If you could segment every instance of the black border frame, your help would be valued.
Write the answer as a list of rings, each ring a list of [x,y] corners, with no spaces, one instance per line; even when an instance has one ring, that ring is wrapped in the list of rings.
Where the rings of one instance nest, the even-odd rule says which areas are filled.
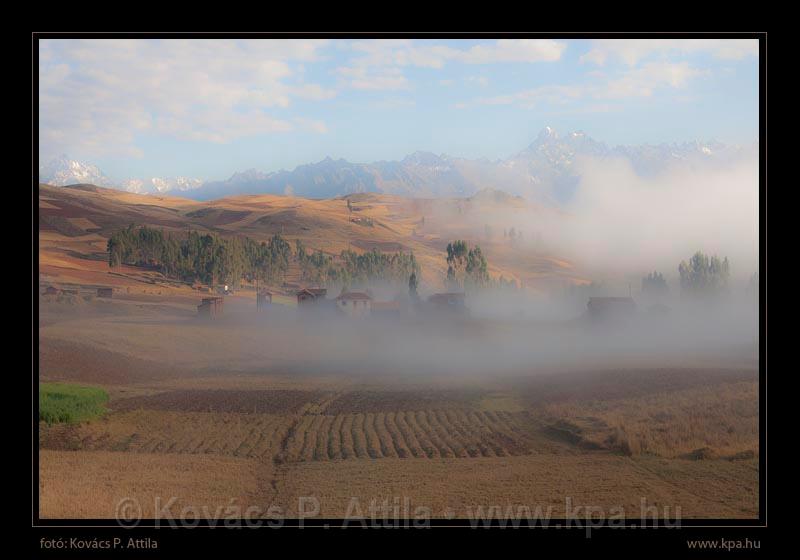
[[[175,530],[162,520],[161,527],[155,528],[155,520],[143,520],[134,528],[124,528],[112,519],[39,519],[38,377],[38,213],[34,213],[38,203],[38,42],[42,39],[110,38],[213,39],[304,39],[315,38],[338,39],[384,39],[389,38],[446,39],[551,38],[565,39],[636,38],[684,39],[756,39],[759,43],[759,286],[759,412],[760,416],[759,493],[759,516],[753,519],[682,519],[680,528],[672,531],[662,527],[660,531],[632,531],[641,528],[626,520],[624,529],[612,532],[623,535],[648,535],[647,539],[623,539],[643,541],[649,540],[650,536],[680,533],[679,541],[687,539],[686,530],[692,530],[692,538],[705,538],[695,533],[716,534],[724,529],[767,528],[768,511],[767,488],[767,408],[768,396],[767,373],[767,32],[721,32],[717,33],[657,32],[546,32],[542,33],[520,32],[284,32],[204,32],[190,33],[168,32],[102,32],[96,33],[32,32],[32,367],[32,524],[36,549],[40,548],[37,535],[53,534],[55,529],[77,535],[121,534],[124,538],[147,534],[152,538],[179,543],[183,551],[186,543],[185,531],[191,530],[192,548],[199,550],[218,545],[211,540],[233,542],[219,537],[221,533],[240,535],[232,539],[253,543],[252,536],[259,531],[218,531],[210,538],[207,529],[216,527],[202,521],[196,528]],[[343,520],[313,518],[305,520],[284,520],[283,531],[297,535],[291,528],[341,528]],[[586,530],[565,519],[550,519],[548,527],[529,527],[549,536],[574,534],[576,529],[581,534]],[[467,519],[446,520],[431,519],[429,525],[433,529],[449,527],[472,527]],[[610,526],[592,528],[594,543],[607,542]],[[359,523],[350,521],[348,528],[360,528]],[[74,551],[48,551],[40,549],[40,553],[54,552],[69,553]],[[502,528],[498,522],[492,522],[491,528]],[[132,551],[114,551],[115,555]],[[239,538],[246,533],[252,538]],[[529,528],[523,524],[516,530]],[[83,554],[98,552],[87,550]],[[265,524],[260,530],[269,529]]]

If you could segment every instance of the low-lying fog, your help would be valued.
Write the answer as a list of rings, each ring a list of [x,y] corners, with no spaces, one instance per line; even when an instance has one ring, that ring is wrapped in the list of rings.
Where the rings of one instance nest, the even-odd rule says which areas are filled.
[[[564,368],[719,366],[754,367],[757,363],[758,339],[758,315],[756,302],[730,301],[725,303],[689,305],[677,302],[672,306],[647,307],[640,305],[630,316],[595,320],[587,313],[575,314],[573,305],[527,299],[523,296],[485,294],[470,301],[469,316],[460,316],[432,311],[406,317],[386,319],[337,317],[313,312],[265,314],[256,322],[266,363],[298,371],[406,374],[448,373],[463,374],[523,373]]]
[[[152,334],[154,359],[177,362],[192,354],[195,364],[222,364],[231,368],[321,372],[352,372],[423,375],[437,372],[490,375],[502,372],[527,372],[558,368],[665,367],[684,365],[727,365],[756,367],[758,356],[758,199],[758,164],[752,157],[722,166],[677,168],[647,179],[636,174],[625,161],[588,159],[579,163],[584,175],[572,199],[559,209],[476,198],[464,208],[437,202],[426,209],[428,221],[451,222],[463,231],[470,246],[481,243],[491,266],[493,241],[512,227],[525,234],[515,239],[513,255],[550,254],[570,261],[577,275],[593,282],[584,286],[550,285],[544,290],[534,285],[522,290],[466,290],[467,314],[438,313],[426,303],[426,296],[442,289],[429,281],[422,270],[421,305],[413,312],[407,288],[371,286],[376,300],[388,301],[398,297],[405,302],[399,317],[381,320],[375,317],[360,319],[328,313],[304,312],[278,304],[257,315],[254,308],[238,312],[227,305],[224,316],[197,329],[176,324],[164,336]],[[698,251],[730,260],[727,288],[710,298],[688,297],[681,288],[677,265]],[[593,316],[586,310],[589,297],[633,297],[637,309]],[[655,270],[664,275],[669,291],[656,297],[642,292],[642,277]],[[98,333],[122,344],[125,333]],[[329,287],[329,299],[339,294],[339,287]]]
[[[626,161],[588,159],[577,162],[583,176],[572,199],[555,212],[529,206],[511,211],[501,205],[475,203],[467,212],[459,212],[458,220],[471,224],[477,240],[491,228],[495,236],[511,227],[527,234],[515,244],[518,251],[544,251],[570,260],[576,268],[595,282],[591,286],[542,291],[488,291],[467,293],[468,319],[438,317],[423,313],[397,321],[308,318],[297,323],[297,361],[337,370],[399,371],[417,373],[435,371],[485,373],[564,367],[662,366],[723,363],[756,366],[758,353],[758,289],[753,277],[758,270],[758,164],[755,153],[724,165],[677,166],[651,178],[637,175]],[[710,299],[684,296],[681,291],[678,264],[698,251],[730,260],[728,288]],[[622,317],[592,319],[586,309],[590,296],[630,296],[637,302],[636,311]],[[641,277],[658,270],[668,282],[669,292],[656,297],[641,293]]]

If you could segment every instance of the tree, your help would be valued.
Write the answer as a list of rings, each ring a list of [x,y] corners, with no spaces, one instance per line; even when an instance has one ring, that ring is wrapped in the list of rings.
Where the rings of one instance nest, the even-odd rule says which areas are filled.
[[[487,262],[479,246],[470,249],[466,241],[457,240],[447,244],[447,283],[452,287],[476,287],[480,288],[488,286],[490,282]]]
[[[461,279],[465,266],[468,253],[468,246],[465,240],[457,240],[448,244],[446,248],[447,254],[446,261],[448,265],[447,276],[447,281],[450,286],[455,288],[461,286]]]
[[[482,288],[488,285],[490,281],[487,262],[481,251],[480,246],[475,246],[475,248],[470,250],[467,256],[465,270],[466,274],[465,283],[473,287]]]
[[[448,286],[452,288],[460,288],[456,276],[455,270],[451,264],[447,270],[446,277]]]
[[[409,291],[409,295],[413,301],[417,301],[419,299],[418,292],[418,279],[416,273],[412,271],[411,276],[410,274],[408,283]]]
[[[457,269],[463,267],[468,251],[468,246],[466,242],[462,240],[457,240],[448,244],[446,249],[447,253],[447,263]]]
[[[669,290],[665,278],[661,273],[655,271],[642,278],[642,293],[651,296],[662,296],[667,294]]]
[[[698,250],[688,262],[682,261],[678,267],[682,292],[689,295],[698,296],[715,296],[727,291],[730,268],[727,256],[721,261],[716,255],[709,257]]]

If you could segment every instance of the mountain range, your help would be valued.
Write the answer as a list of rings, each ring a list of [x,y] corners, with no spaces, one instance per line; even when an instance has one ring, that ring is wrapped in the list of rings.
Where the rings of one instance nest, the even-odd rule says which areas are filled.
[[[312,198],[329,198],[352,193],[372,192],[420,197],[470,196],[483,189],[494,188],[529,198],[558,204],[568,201],[580,182],[579,160],[586,157],[627,159],[636,173],[645,176],[656,175],[676,166],[693,166],[727,162],[743,156],[747,149],[714,142],[703,143],[698,141],[672,144],[609,147],[579,131],[561,135],[547,126],[527,148],[504,160],[468,159],[418,151],[399,161],[381,161],[370,163],[355,163],[330,157],[318,162],[301,165],[290,171],[265,172],[254,169],[237,172],[226,180],[210,181],[184,177],[112,180],[96,166],[60,157],[39,168],[39,181],[55,185],[83,183],[114,187],[137,193],[163,193],[177,191],[187,198],[206,200],[238,194],[291,194]]]

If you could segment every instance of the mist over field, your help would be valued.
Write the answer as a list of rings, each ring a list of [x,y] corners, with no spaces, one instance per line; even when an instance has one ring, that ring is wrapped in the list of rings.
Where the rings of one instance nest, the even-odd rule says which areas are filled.
[[[144,521],[222,524],[349,521],[393,528],[409,520],[524,526],[541,512],[568,527],[628,524],[632,527],[680,526],[681,519],[762,521],[764,471],[760,451],[766,374],[761,368],[766,270],[759,270],[760,184],[762,65],[766,34],[730,38],[558,37],[391,38],[261,36],[94,38],[34,34],[38,95],[38,272],[33,305],[39,313],[32,405],[38,497],[32,504],[37,526],[107,519],[128,527]],[[67,539],[40,540],[42,549],[74,549]],[[86,539],[86,548],[102,547],[103,539]]]
[[[391,324],[374,321],[344,324],[340,321],[310,320],[288,328],[293,346],[286,348],[272,339],[274,331],[265,325],[263,347],[266,362],[295,371],[357,373],[379,377],[384,375],[417,377],[441,374],[490,377],[508,374],[532,374],[562,370],[582,370],[641,367],[695,366],[724,364],[750,368],[757,363],[757,314],[754,308],[740,305],[711,312],[681,309],[666,317],[651,317],[644,311],[627,325],[612,327],[592,324],[584,317],[549,322],[537,313],[536,305],[517,307],[523,315],[513,318],[473,318],[462,321],[402,322]],[[502,303],[487,296],[475,301],[475,308],[491,307]],[[568,306],[548,311],[568,316]]]
[[[697,250],[728,256],[734,265],[732,275],[739,280],[750,277],[758,268],[759,200],[757,157],[753,156],[721,166],[677,167],[655,177],[646,178],[636,174],[625,160],[600,160],[588,158],[581,163],[583,177],[574,199],[567,206],[561,227],[552,224],[558,235],[553,246],[598,274],[630,273],[660,270],[675,275],[678,263]]]

